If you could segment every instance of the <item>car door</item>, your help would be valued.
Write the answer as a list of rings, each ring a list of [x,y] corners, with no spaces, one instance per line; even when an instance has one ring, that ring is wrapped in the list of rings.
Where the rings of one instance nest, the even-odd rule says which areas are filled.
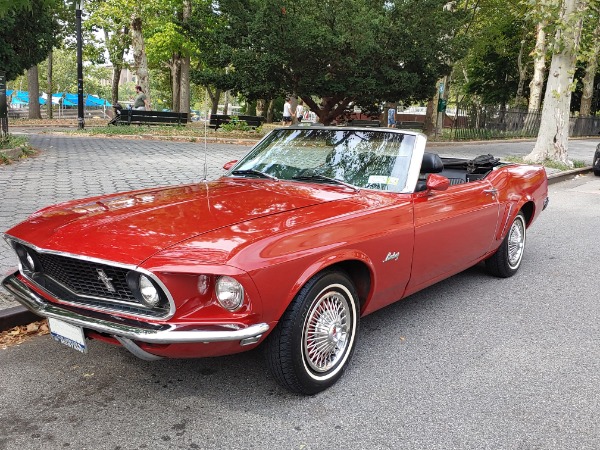
[[[481,180],[451,186],[445,191],[427,191],[414,193],[414,217],[415,233],[413,262],[410,281],[407,290],[407,295],[435,282],[459,272],[471,266],[489,250],[493,241],[499,217],[499,207],[496,190],[489,181]]]

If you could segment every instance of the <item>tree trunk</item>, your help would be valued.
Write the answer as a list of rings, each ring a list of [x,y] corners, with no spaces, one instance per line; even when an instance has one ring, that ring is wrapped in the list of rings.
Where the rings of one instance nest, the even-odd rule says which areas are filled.
[[[274,101],[272,98],[269,102],[267,110],[266,122],[269,123],[273,123],[273,117]]]
[[[563,0],[560,21],[565,25],[564,30],[559,26],[556,32],[554,48],[543,105],[540,128],[535,146],[531,153],[524,158],[526,162],[541,163],[547,159],[561,162],[572,167],[572,163],[568,159],[568,140],[570,104],[577,51],[580,39],[582,26],[582,18],[581,11],[585,6],[585,2],[574,0]]]
[[[541,103],[541,97],[546,67],[545,63],[546,45],[546,32],[545,34],[546,21],[538,23],[537,27],[536,42],[534,53],[534,70],[533,77],[530,83],[530,93],[528,107],[528,112],[533,113],[539,111]]]
[[[264,99],[258,99],[256,103],[256,115],[259,116],[264,117],[265,115],[266,100]]]
[[[223,114],[226,115],[228,114],[228,108],[230,92],[229,91],[225,91],[224,99],[224,103]]]
[[[600,21],[594,31],[593,38],[587,65],[584,77],[582,81],[583,85],[583,89],[580,110],[580,116],[589,116],[591,113],[591,108],[594,86],[594,80],[598,65],[598,58],[600,51]]]
[[[211,103],[211,115],[217,114],[218,109],[218,105],[222,90],[218,89],[217,88],[214,92],[209,88],[211,87],[207,87],[207,93],[210,99]]]
[[[172,96],[172,111],[176,112],[180,112],[180,98],[181,76],[181,59],[179,53],[174,53],[171,60],[170,68],[171,74]]]
[[[183,113],[190,113],[190,57],[188,56],[181,59],[180,72],[180,104],[179,111]]]
[[[47,81],[47,119],[53,119],[53,105],[52,101],[53,87],[52,79],[53,61],[53,55],[52,50],[49,53],[48,58]]]
[[[423,131],[428,136],[432,136],[435,131],[435,107],[437,95],[432,99],[427,102],[426,111],[424,122],[424,126]]]
[[[29,113],[28,117],[31,119],[41,119],[41,115],[39,99],[39,89],[38,66],[36,65],[28,69],[27,73],[29,96]]]
[[[126,25],[111,35],[105,27],[103,30],[104,34],[104,38],[109,55],[109,59],[113,67],[113,71],[111,85],[111,100],[114,105],[119,102],[119,84],[123,66],[123,59],[125,51],[125,48],[129,48],[129,28]]]
[[[336,97],[323,97],[320,106],[309,96],[300,97],[313,113],[314,112],[317,116],[319,122],[325,125],[329,125],[342,115],[352,100],[350,98]]]
[[[137,78],[137,84],[141,86],[147,98],[149,104],[151,105],[151,98],[149,80],[149,74],[147,58],[142,30],[142,19],[135,12],[131,21],[132,43],[134,64]]]
[[[122,66],[118,64],[113,64],[113,72],[111,84],[111,100],[113,105],[118,103],[119,91],[119,86],[120,78],[122,70]]]
[[[180,105],[179,112],[190,114],[190,67],[191,63],[189,55],[186,55],[181,58],[180,77]],[[191,0],[183,0],[183,22],[187,24],[192,14],[192,4]]]
[[[527,65],[523,63],[523,55],[524,51],[525,39],[522,39],[517,62],[518,66],[519,78],[516,95],[516,99],[515,103],[518,108],[522,107],[527,103],[524,97],[524,87],[525,81],[527,74]]]

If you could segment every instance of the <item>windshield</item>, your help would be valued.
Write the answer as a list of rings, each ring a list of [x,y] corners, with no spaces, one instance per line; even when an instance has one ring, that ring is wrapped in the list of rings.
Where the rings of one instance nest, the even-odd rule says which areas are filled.
[[[320,183],[334,183],[347,184],[360,188],[399,192],[404,188],[415,140],[414,135],[382,130],[321,129],[314,128],[298,129],[291,128],[274,130],[232,169],[229,176],[275,178],[285,180]]]

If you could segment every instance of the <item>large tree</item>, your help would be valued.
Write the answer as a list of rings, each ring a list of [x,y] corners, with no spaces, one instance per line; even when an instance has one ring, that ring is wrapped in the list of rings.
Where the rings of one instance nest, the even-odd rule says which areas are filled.
[[[587,2],[579,0],[563,0],[560,14],[557,24],[553,45],[552,59],[549,71],[542,112],[540,128],[535,145],[531,153],[524,158],[527,162],[541,163],[548,159],[562,162],[566,164],[572,164],[568,159],[568,142],[570,103],[578,49],[580,40],[583,20]]]
[[[0,33],[0,67],[6,72],[7,80],[12,80],[28,69],[42,61],[47,57],[50,51],[57,42],[56,36],[59,29],[58,23],[54,18],[52,1],[46,0],[30,0],[31,8],[22,8],[6,10],[1,20]]]
[[[214,83],[223,90],[232,87],[250,100],[267,99],[286,93],[300,96],[323,123],[330,123],[343,113],[351,104],[368,108],[387,100],[407,102],[426,99],[432,96],[436,79],[449,72],[448,61],[454,60],[456,48],[449,37],[456,25],[457,15],[443,8],[444,0],[415,0],[411,1],[371,0],[324,1],[318,0],[222,0],[214,3],[218,8],[215,13],[228,24],[218,36],[220,40],[219,54],[223,69],[229,65],[234,69]]]

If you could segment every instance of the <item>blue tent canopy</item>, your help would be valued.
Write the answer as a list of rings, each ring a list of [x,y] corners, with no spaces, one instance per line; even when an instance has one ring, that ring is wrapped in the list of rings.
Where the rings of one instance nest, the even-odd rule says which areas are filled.
[[[78,94],[60,92],[52,94],[53,102],[55,103],[57,98],[62,98],[62,106],[78,106]],[[12,100],[12,104],[19,105],[27,105],[29,102],[29,92],[25,91],[12,90],[7,91],[7,95],[13,94]],[[90,107],[110,107],[113,105],[107,100],[91,94],[85,96],[85,106]],[[46,100],[41,97],[39,99],[41,105],[46,105]]]

